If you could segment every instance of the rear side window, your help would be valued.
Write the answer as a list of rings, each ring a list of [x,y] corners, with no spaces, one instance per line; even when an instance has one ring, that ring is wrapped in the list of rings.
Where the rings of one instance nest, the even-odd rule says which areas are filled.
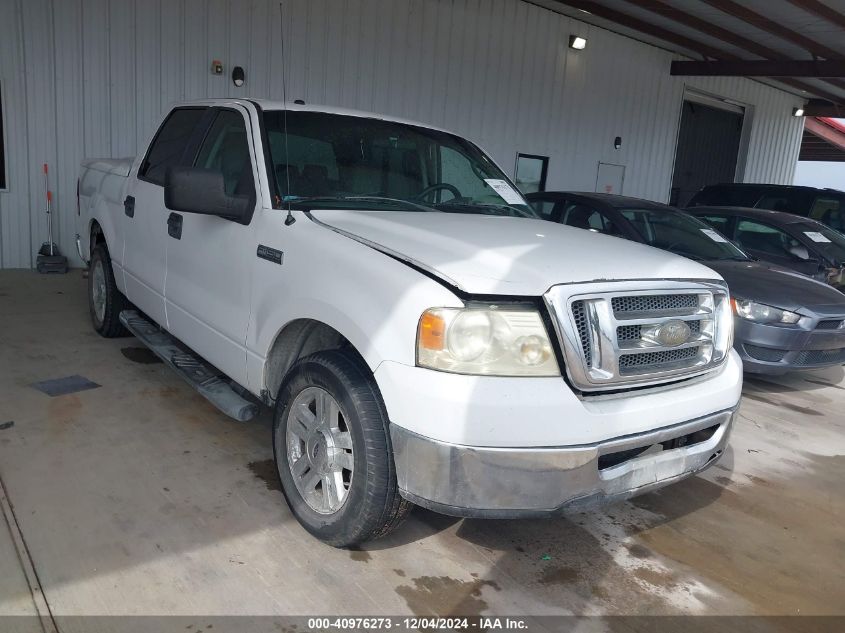
[[[760,208],[790,213],[805,216],[807,215],[810,209],[813,198],[812,192],[805,189],[771,189],[753,206]]]
[[[164,122],[155,137],[144,161],[139,170],[140,177],[155,184],[164,185],[165,176],[167,168],[185,163],[185,152],[188,142],[199,123],[205,113],[205,108],[181,108],[173,111]]]
[[[776,194],[774,195],[767,195],[760,199],[756,206],[757,208],[768,209],[778,211],[788,212],[791,206],[789,196]]]
[[[819,196],[815,200],[811,209],[809,217],[819,221],[839,231],[845,231],[845,209],[843,203],[844,199],[831,196]]]

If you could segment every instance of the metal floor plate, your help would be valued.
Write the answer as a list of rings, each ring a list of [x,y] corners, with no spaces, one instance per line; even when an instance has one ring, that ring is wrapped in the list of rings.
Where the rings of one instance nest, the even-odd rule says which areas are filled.
[[[31,384],[32,387],[52,397],[64,395],[97,388],[101,386],[80,375],[73,375],[61,378],[47,380]]]

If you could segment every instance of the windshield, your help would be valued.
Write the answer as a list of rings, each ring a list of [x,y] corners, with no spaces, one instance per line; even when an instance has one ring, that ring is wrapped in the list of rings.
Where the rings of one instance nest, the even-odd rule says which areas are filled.
[[[808,225],[802,224],[795,227],[807,243],[812,243],[813,248],[838,265],[845,265],[845,236],[838,232],[823,226],[816,224]]]
[[[317,208],[405,211],[434,211],[532,217],[537,216],[499,168],[472,143],[454,135],[422,127],[370,118],[315,112],[289,111],[267,111],[265,118],[272,162],[280,193],[285,203]]]
[[[747,255],[709,225],[682,212],[668,209],[644,209],[631,208],[618,210],[631,223],[641,236],[644,242],[652,246],[694,259],[703,260],[736,260],[745,261],[750,259]]]

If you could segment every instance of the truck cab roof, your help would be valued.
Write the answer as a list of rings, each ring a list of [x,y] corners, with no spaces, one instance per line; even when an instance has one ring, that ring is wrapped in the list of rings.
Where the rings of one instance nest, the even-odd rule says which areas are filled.
[[[303,102],[262,99],[232,98],[211,98],[207,99],[173,103],[171,108],[190,106],[218,107],[235,104],[243,106],[251,105],[259,107],[261,110],[272,111],[284,110],[302,112],[315,112],[374,119],[416,126],[450,133],[454,132],[430,124],[374,112],[353,109],[320,104],[311,104]]]

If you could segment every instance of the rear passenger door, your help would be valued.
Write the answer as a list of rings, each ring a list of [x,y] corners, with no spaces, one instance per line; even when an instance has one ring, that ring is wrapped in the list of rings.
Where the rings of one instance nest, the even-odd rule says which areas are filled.
[[[252,224],[252,214],[243,224],[222,217],[184,212],[169,212],[168,218],[161,220],[167,232],[167,277],[165,291],[168,327],[173,334],[230,377],[241,384],[246,383],[246,357],[245,344],[250,311],[251,283],[248,266],[256,255],[257,243]],[[248,197],[254,214],[258,206],[256,156],[248,110],[240,106],[212,109],[213,121],[204,137],[193,162],[194,166],[222,172],[227,195]]]
[[[209,109],[204,107],[175,108],[166,118],[156,134],[139,166],[137,176],[128,183],[122,219],[125,239],[124,262],[125,287],[127,298],[160,325],[167,327],[164,294],[166,263],[166,250],[168,242],[166,218],[168,214],[164,204],[164,182],[167,169],[172,166],[192,164],[198,141],[197,137],[204,124]]]

